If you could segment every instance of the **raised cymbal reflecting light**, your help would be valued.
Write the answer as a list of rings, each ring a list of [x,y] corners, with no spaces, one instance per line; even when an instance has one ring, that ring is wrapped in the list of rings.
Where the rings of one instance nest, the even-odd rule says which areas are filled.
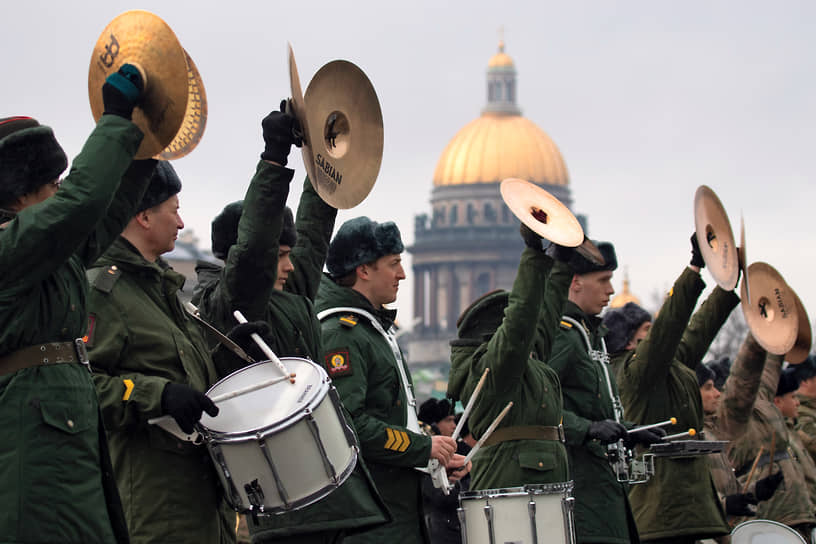
[[[187,105],[183,122],[174,139],[170,144],[158,157],[163,160],[171,160],[180,158],[191,152],[199,143],[205,130],[208,110],[205,89],[199,72],[193,60],[185,50],[188,73],[188,96]]]
[[[779,273],[767,263],[755,262],[748,267],[750,287],[752,295],[750,304],[747,300],[745,283],[741,287],[741,304],[746,321],[753,336],[766,351],[778,355],[783,355],[790,351],[796,342],[798,331],[798,315],[797,306],[793,293]]]
[[[737,284],[739,272],[739,265],[734,236],[723,205],[713,190],[702,184],[696,191],[694,201],[694,209],[695,229],[699,248],[707,268],[719,286],[727,290],[733,290]]]
[[[569,209],[555,197],[542,188],[527,181],[515,178],[509,178],[501,181],[500,190],[503,200],[518,219],[537,234],[546,239],[565,247],[579,247],[584,241],[584,234],[581,225]],[[600,253],[595,247],[595,252]]]
[[[793,289],[790,289],[796,304],[798,316],[798,326],[796,339],[793,347],[786,355],[785,360],[794,365],[804,362],[809,355],[812,343],[812,333],[809,318],[807,312],[798,296]]]

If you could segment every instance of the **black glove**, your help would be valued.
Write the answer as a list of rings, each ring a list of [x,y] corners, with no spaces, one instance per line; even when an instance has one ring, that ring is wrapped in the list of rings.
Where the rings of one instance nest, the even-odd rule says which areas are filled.
[[[620,439],[624,438],[627,434],[626,429],[622,424],[612,420],[603,420],[599,421],[591,422],[587,432],[587,436],[592,439],[597,439],[602,443],[607,444],[615,442]]]
[[[521,222],[520,227],[520,233],[523,240],[526,246],[534,250],[539,252],[543,251],[542,238],[525,224]]]
[[[263,160],[275,162],[283,166],[287,165],[287,160],[292,144],[298,146],[302,145],[302,139],[297,136],[296,132],[300,133],[301,129],[297,118],[289,113],[282,113],[287,110],[286,100],[282,100],[280,106],[280,111],[273,111],[263,119],[262,124],[265,149],[261,156]]]
[[[624,439],[624,443],[627,448],[631,448],[638,444],[646,446],[656,443],[662,442],[662,438],[666,436],[666,432],[660,428],[654,428],[650,429],[644,429],[636,431],[630,431]]]
[[[161,403],[163,413],[173,417],[184,433],[192,433],[194,429],[194,424],[199,421],[204,411],[214,418],[219,412],[218,407],[204,394],[184,384],[168,383],[162,392]]]
[[[690,263],[691,266],[695,266],[701,268],[701,269],[705,267],[705,262],[703,259],[699,246],[696,234],[694,232],[690,238],[692,249],[692,257]]]
[[[109,75],[102,87],[104,114],[116,115],[131,120],[134,107],[139,103],[144,91],[144,83],[138,70],[132,64],[123,64],[119,71]]]
[[[769,499],[784,480],[784,475],[781,470],[776,473],[761,479],[756,482],[756,488],[755,493],[757,501],[764,501]]]
[[[251,337],[252,333],[256,333],[268,344],[273,344],[270,340],[271,329],[267,322],[263,321],[252,321],[254,322],[242,323],[233,328],[226,336],[237,344],[251,357],[257,361],[267,360],[268,358]]]
[[[756,502],[752,494],[748,493],[749,494],[734,494],[725,497],[725,506],[726,514],[730,516],[753,516],[757,513],[748,506],[756,503]]]
[[[553,242],[552,241],[545,251],[545,254],[557,261],[568,263],[572,258],[576,249],[559,245]]]

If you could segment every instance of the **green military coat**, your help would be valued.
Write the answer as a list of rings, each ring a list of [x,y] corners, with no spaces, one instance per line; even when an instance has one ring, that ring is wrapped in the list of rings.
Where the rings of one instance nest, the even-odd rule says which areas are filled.
[[[365,317],[350,313],[329,315],[322,323],[323,355],[320,361],[329,373],[346,409],[350,414],[360,442],[362,456],[393,519],[389,524],[345,538],[348,543],[367,542],[374,543],[395,542],[408,543],[427,542],[428,538],[424,523],[420,485],[423,474],[413,467],[425,467],[430,460],[431,437],[407,429],[407,410],[416,410],[415,406],[408,406],[394,353],[387,341]],[[382,308],[375,309],[365,297],[352,289],[339,286],[324,276],[316,303],[317,312],[337,307],[360,308],[375,316],[386,331],[392,326],[396,312]]]
[[[87,324],[85,267],[98,257],[123,229],[142,195],[153,169],[152,163],[136,162],[127,179],[120,184],[141,141],[142,133],[134,124],[122,118],[110,115],[102,117],[73,163],[71,171],[55,196],[21,211],[0,233],[0,356],[34,344],[71,341],[84,335]],[[64,543],[127,542],[127,532],[113,478],[105,467],[106,453],[95,391],[87,368],[74,363],[26,368],[0,378],[0,426],[3,430],[0,455],[0,542],[45,542],[57,539]]]
[[[120,237],[88,272],[91,287],[88,304],[89,310],[88,349],[101,408],[108,434],[113,464],[133,542],[174,542],[227,543],[235,541],[234,523],[235,515],[226,505],[217,475],[205,447],[183,442],[147,420],[162,415],[161,396],[167,383],[181,383],[203,392],[218,380],[218,376],[199,328],[186,314],[176,296],[185,279],[160,259],[155,263],[148,262],[126,239]]]
[[[313,307],[337,211],[318,196],[307,177],[296,215],[297,241],[290,254],[294,269],[289,275],[282,291],[273,289],[276,277],[278,253],[284,207],[292,174],[291,170],[261,161],[248,189],[238,229],[237,243],[230,249],[225,266],[202,262],[197,265],[199,281],[193,300],[204,319],[223,331],[228,331],[235,325],[232,309],[242,309],[249,321],[262,319],[270,324],[271,334],[267,340],[272,350],[280,357],[299,357],[319,361],[322,354],[320,326]],[[343,485],[319,502],[292,512],[247,520],[253,542],[280,541],[287,536],[301,543],[307,534],[349,531],[384,522],[388,519],[387,511],[362,460],[358,460],[358,465]],[[216,352],[216,362],[222,374],[237,370],[247,364],[221,347]]]
[[[803,444],[813,459],[816,460],[816,398],[812,398],[801,394],[796,394],[800,402],[795,428]]]
[[[493,305],[490,296],[473,306],[460,321],[460,339],[452,343],[452,366],[448,389],[450,395],[467,403],[485,368],[491,368],[468,421],[475,437],[480,437],[509,401],[515,403],[497,428],[535,425],[556,426],[561,425],[562,411],[561,387],[556,373],[544,363],[550,351],[568,289],[568,282],[553,282],[550,276],[553,261],[541,252],[526,248],[522,253],[517,275],[511,292]],[[471,474],[471,489],[475,490],[569,481],[566,451],[562,442],[551,440],[511,440],[484,447],[474,456]]]
[[[573,323],[563,319],[560,324],[560,333],[556,336],[548,363],[558,374],[562,387],[564,402],[564,424],[571,476],[575,483],[575,525],[577,542],[597,542],[626,544],[639,541],[631,508],[627,498],[628,484],[620,483],[607,458],[606,445],[587,437],[589,425],[594,421],[616,420],[609,386],[617,400],[618,392],[613,372],[607,364],[591,359],[583,336]],[[563,314],[580,324],[587,335],[593,350],[602,350],[602,338],[606,331],[599,318],[587,315],[573,302],[567,301]],[[563,284],[571,280],[573,274],[565,265],[559,265],[553,272],[551,281]]]
[[[669,432],[682,432],[690,428],[703,430],[704,416],[695,370],[719,330],[740,299],[732,292],[716,288],[695,314],[691,317],[698,298],[705,286],[698,273],[686,268],[675,283],[645,339],[636,348],[618,356],[620,367],[618,378],[626,419],[641,425],[659,422],[675,417],[678,423]],[[673,537],[704,538],[726,534],[728,526],[712,480],[707,459],[703,456],[690,458],[659,458],[655,460],[655,475],[646,483],[632,486],[629,496],[641,540],[648,540]]]

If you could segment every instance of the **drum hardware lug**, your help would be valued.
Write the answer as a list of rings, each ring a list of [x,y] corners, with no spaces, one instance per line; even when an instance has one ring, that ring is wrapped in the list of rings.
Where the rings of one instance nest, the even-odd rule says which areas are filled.
[[[265,497],[262,489],[257,480],[256,479],[251,482],[244,485],[244,490],[251,505],[251,512],[253,520],[257,523],[257,512],[258,510],[262,511]]]
[[[331,386],[328,393],[333,402],[331,402],[340,421],[347,440],[350,446],[359,448],[359,444],[357,438],[343,413],[342,408],[341,410],[342,403],[335,387]]]
[[[457,515],[459,520],[462,542],[462,544],[468,544],[467,532],[466,523],[466,515],[464,509],[460,506],[457,510]]]
[[[488,504],[483,507],[484,514],[488,525],[488,530],[489,544],[495,544],[495,534],[493,522],[493,510],[492,505]]]
[[[339,480],[335,469],[329,458],[320,436],[320,432],[316,422],[315,421],[311,409],[306,409],[306,422],[308,427],[319,450],[324,467],[328,476],[331,478],[332,482],[335,486],[339,485]]]
[[[564,522],[566,529],[566,533],[565,544],[576,544],[574,526],[574,505],[575,499],[571,496],[567,496],[562,502],[562,510]]]
[[[240,510],[243,502],[237,488],[236,487],[226,462],[219,446],[211,443],[210,448],[211,455],[216,464],[221,467],[225,479],[229,489],[225,490],[233,506],[236,510]]]
[[[277,490],[282,502],[284,503],[284,508],[288,510],[290,507],[289,497],[267,447],[264,439],[260,439],[258,443],[261,450],[274,478]]]
[[[532,544],[538,544],[537,531],[537,526],[535,517],[536,515],[536,504],[531,494],[528,504],[528,513],[530,521],[531,533],[531,540]]]

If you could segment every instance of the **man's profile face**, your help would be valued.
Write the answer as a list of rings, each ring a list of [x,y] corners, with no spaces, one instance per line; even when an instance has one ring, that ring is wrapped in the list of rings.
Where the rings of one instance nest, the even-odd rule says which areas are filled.
[[[573,292],[571,298],[587,315],[597,315],[608,305],[611,295],[615,292],[611,282],[613,271],[598,271],[579,275],[574,277],[573,284]]]
[[[705,414],[712,414],[716,412],[719,404],[721,394],[714,384],[713,380],[709,379],[700,387],[703,409]]]
[[[277,274],[274,289],[282,291],[290,273],[295,270],[291,260],[291,246],[280,245],[278,255]]]
[[[401,262],[401,258],[400,254],[392,254],[381,257],[371,264],[362,265],[367,273],[369,298],[373,305],[377,307],[396,301],[400,281],[406,278]]]

